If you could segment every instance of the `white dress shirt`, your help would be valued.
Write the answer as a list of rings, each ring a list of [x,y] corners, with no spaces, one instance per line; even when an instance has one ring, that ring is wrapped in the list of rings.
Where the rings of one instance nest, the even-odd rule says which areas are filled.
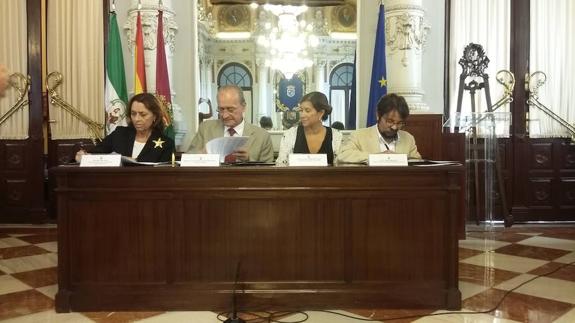
[[[242,136],[243,134],[245,122],[245,120],[242,120],[242,122],[233,128],[236,132],[233,136]],[[224,126],[224,137],[230,137],[230,135],[228,129],[232,128],[233,127]]]

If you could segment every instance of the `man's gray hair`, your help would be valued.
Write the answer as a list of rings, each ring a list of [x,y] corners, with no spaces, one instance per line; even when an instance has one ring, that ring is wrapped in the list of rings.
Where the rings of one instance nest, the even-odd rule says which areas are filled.
[[[230,84],[228,85],[224,85],[218,88],[218,95],[220,92],[227,91],[235,91],[237,94],[241,105],[245,107],[246,106],[246,102],[243,91],[240,87],[234,84]]]

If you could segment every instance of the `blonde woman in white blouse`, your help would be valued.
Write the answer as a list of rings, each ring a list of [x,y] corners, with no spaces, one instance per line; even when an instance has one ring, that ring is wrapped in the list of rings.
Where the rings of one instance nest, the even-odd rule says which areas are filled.
[[[293,153],[317,154],[327,154],[328,164],[332,165],[337,158],[342,139],[342,135],[338,130],[326,127],[321,123],[327,119],[333,109],[329,104],[326,96],[320,92],[310,92],[302,97],[299,107],[300,111],[300,125],[291,128],[285,132],[280,144],[280,148],[278,157],[276,161],[276,165],[281,166],[288,166],[288,156]]]

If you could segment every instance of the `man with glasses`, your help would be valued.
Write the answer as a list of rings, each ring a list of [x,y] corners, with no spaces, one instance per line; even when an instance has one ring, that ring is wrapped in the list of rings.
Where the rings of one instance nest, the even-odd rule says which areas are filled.
[[[226,156],[226,162],[230,163],[250,161],[265,162],[272,163],[274,158],[271,137],[267,131],[259,127],[247,123],[244,119],[244,115],[246,104],[242,89],[235,85],[227,85],[219,88],[217,96],[217,100],[219,117],[218,120],[206,120],[200,124],[198,131],[192,141],[190,149],[190,153],[205,153],[205,145],[211,140],[219,137],[238,136],[242,136],[249,137],[247,145],[241,149],[235,151],[233,154]]]
[[[421,156],[417,150],[414,137],[408,132],[401,130],[406,125],[406,120],[409,115],[409,109],[405,99],[401,96],[394,94],[388,94],[380,98],[377,107],[377,124],[371,127],[357,130],[352,133],[349,138],[342,146],[338,159],[339,162],[348,163],[366,163],[368,159],[369,154],[384,153],[396,153],[407,154],[409,159],[420,159]]]

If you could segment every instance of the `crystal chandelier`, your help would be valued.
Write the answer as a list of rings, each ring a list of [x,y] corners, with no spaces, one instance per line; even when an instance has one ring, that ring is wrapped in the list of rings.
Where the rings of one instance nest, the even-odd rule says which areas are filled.
[[[267,4],[263,6],[264,10],[268,11],[277,16],[277,27],[272,27],[270,23],[266,24],[267,35],[260,35],[257,40],[257,43],[267,49],[270,57],[264,63],[272,69],[280,71],[287,79],[291,79],[295,73],[301,70],[312,66],[313,62],[310,56],[310,48],[317,47],[319,41],[317,37],[311,33],[313,26],[306,23],[303,19],[298,21],[296,17],[308,10],[308,6],[276,5]]]

